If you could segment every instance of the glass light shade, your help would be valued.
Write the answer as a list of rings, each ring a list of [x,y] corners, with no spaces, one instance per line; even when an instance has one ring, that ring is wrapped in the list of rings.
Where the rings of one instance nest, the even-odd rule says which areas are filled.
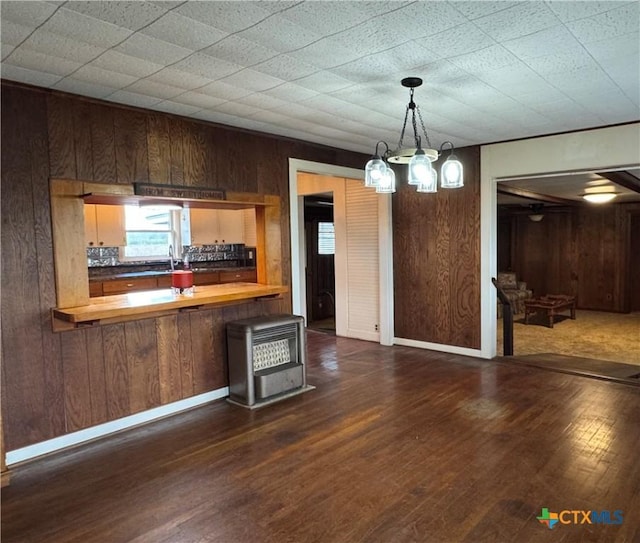
[[[460,188],[464,186],[463,179],[463,167],[461,162],[459,161],[452,155],[443,164],[441,170],[442,177],[441,182],[441,188]]]
[[[417,186],[418,185],[428,182],[431,174],[430,171],[432,169],[431,162],[425,153],[422,149],[418,149],[412,158],[410,159],[408,167],[408,184]]]
[[[391,167],[387,167],[386,172],[382,175],[376,188],[376,193],[395,193],[396,189],[395,173]]]
[[[365,187],[377,187],[380,180],[384,175],[386,171],[390,169],[384,161],[379,156],[375,156],[370,160],[368,161],[365,167]]]
[[[618,194],[614,192],[595,192],[593,193],[583,194],[582,198],[589,202],[598,204],[602,203],[606,203],[614,199]]]
[[[417,187],[417,192],[426,193],[437,193],[437,170],[431,166],[429,176],[424,183],[420,183]]]

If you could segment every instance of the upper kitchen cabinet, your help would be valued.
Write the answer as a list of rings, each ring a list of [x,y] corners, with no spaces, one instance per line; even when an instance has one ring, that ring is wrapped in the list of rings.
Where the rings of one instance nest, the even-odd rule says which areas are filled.
[[[194,208],[190,210],[191,224],[191,245],[224,244],[237,244],[244,243],[244,213],[240,210],[204,209]]]
[[[84,204],[85,234],[86,245],[92,247],[96,246],[113,247],[126,245],[126,235],[123,206],[112,205]]]

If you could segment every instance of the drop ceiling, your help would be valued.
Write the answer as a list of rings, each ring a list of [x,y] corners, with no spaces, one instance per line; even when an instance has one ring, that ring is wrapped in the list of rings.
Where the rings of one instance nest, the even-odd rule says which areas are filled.
[[[54,1],[1,1],[1,66],[4,79],[289,137],[371,154],[376,141],[398,142],[409,92],[399,84],[403,76],[421,76],[426,83],[415,91],[415,99],[421,109],[433,147],[448,139],[459,147],[639,120],[640,114],[640,2],[615,1],[459,1],[417,2],[325,1]]]

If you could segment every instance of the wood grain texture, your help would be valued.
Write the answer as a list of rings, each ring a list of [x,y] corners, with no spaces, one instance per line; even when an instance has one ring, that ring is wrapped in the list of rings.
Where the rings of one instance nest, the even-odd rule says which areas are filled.
[[[50,173],[51,177],[71,179],[76,179],[76,164],[75,141],[73,118],[73,110],[74,102],[69,98],[50,94],[47,98],[47,112],[48,124]]]
[[[184,153],[183,142],[184,122],[180,119],[173,117],[169,117],[170,158],[170,162],[169,167],[172,185],[184,185]]]
[[[393,199],[395,329],[397,337],[478,349],[480,345],[480,295],[479,272],[480,259],[479,198],[479,147],[456,149],[457,155],[465,167],[465,185],[462,189],[450,190],[441,189],[435,194],[420,194],[402,180]],[[401,180],[406,173],[399,168],[395,175]]]
[[[105,359],[103,347],[103,343],[102,326],[85,330],[87,345],[87,362],[89,377],[89,387],[91,399],[91,420],[93,425],[103,423],[109,420],[106,383],[105,364]]]
[[[15,468],[13,484],[2,492],[3,543],[41,542],[120,541],[163,543],[209,541],[231,543],[258,541],[262,543],[303,542],[327,543],[494,542],[631,543],[640,538],[640,469],[637,465],[639,388],[536,368],[403,347],[390,348],[366,342],[308,332],[308,379],[317,389],[253,412],[220,401]],[[622,510],[625,518],[621,525],[557,525],[552,532],[537,520],[544,505],[551,509]]]
[[[170,124],[168,116],[159,114],[155,115],[152,114],[148,116],[147,137],[149,168],[149,182],[156,184],[167,184],[171,183],[171,145],[169,129]]]
[[[208,390],[212,390],[216,382],[216,349],[214,345],[214,335],[213,324],[214,326],[212,311],[198,311],[190,314],[190,322],[192,338],[193,368],[193,376],[194,394],[200,394]]]
[[[117,182],[129,184],[137,182],[148,182],[149,178],[146,117],[143,113],[117,108],[114,112],[114,126]]]
[[[81,102],[73,105],[72,116],[74,143],[75,158],[76,166],[76,177],[79,179],[95,179],[94,175],[93,158],[94,154],[92,140],[91,106],[88,102]]]
[[[102,327],[103,345],[105,372],[105,382],[107,398],[107,409],[109,420],[113,420],[131,414],[129,388],[129,379],[127,359],[127,352],[124,323]]]
[[[90,377],[89,379],[86,336],[84,331],[74,331],[62,334],[62,350],[65,391],[65,402],[66,428],[69,433],[91,426],[92,421]]]
[[[157,341],[159,388],[161,405],[182,399],[182,394],[180,344],[185,339],[180,337],[178,325],[178,315],[159,318],[155,320]]]
[[[196,123],[185,123],[185,129],[183,133],[184,184],[187,186],[204,187],[209,183],[207,168],[207,137],[203,126]]]
[[[131,412],[135,413],[158,406],[160,402],[160,393],[158,363],[156,330],[154,321],[150,319],[146,319],[125,323],[125,339],[126,343],[129,385],[129,404]]]
[[[177,317],[178,334],[180,339],[179,344],[180,375],[181,381],[181,392],[182,398],[191,397],[194,393],[193,347],[193,344],[190,315],[187,313],[180,313]]]
[[[92,147],[93,176],[91,179],[96,181],[113,183],[117,182],[117,175],[115,151],[114,114],[114,109],[110,107],[98,104],[91,104],[90,113],[91,137]]]

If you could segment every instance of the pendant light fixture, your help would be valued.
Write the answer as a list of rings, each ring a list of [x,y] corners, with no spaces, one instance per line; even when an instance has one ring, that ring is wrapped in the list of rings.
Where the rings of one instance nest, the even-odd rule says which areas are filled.
[[[400,82],[403,86],[410,89],[410,100],[406,108],[404,122],[396,151],[390,151],[386,142],[381,141],[376,144],[375,153],[365,167],[365,187],[376,187],[376,191],[384,193],[395,192],[395,174],[389,164],[408,164],[408,184],[416,186],[416,191],[430,193],[437,192],[437,173],[431,164],[438,159],[445,145],[451,145],[450,155],[441,167],[441,188],[459,188],[463,186],[463,166],[453,153],[454,147],[451,142],[445,141],[441,146],[439,151],[432,149],[419,107],[413,100],[414,89],[422,85],[422,79],[417,77],[407,77]],[[415,148],[403,148],[403,142],[410,113]],[[422,137],[418,135],[418,120],[419,120],[427,147],[422,148]],[[382,143],[386,149],[384,154],[379,154],[379,147]]]

